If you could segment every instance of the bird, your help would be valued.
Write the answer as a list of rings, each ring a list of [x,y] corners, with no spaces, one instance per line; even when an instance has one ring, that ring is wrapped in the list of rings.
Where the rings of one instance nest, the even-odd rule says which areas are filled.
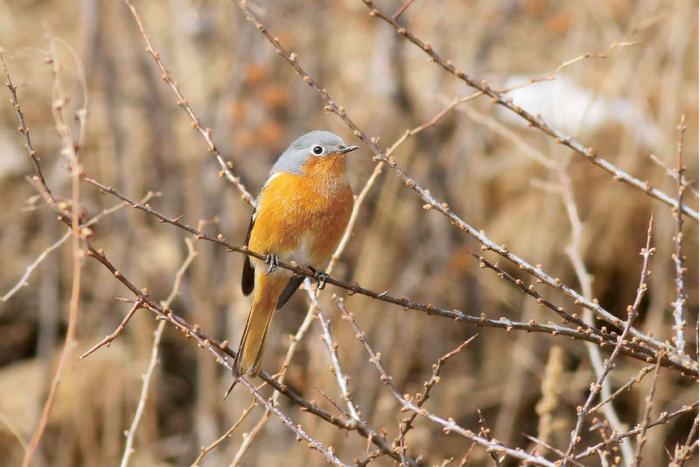
[[[359,147],[355,145],[348,145],[336,134],[321,130],[315,130],[304,134],[292,142],[274,164],[257,198],[256,206],[251,218],[245,241],[248,250],[264,255],[264,261],[246,255],[243,264],[241,288],[244,295],[253,295],[234,365],[234,377],[258,374],[266,336],[274,313],[284,306],[306,277],[277,267],[280,260],[289,263],[293,261],[301,267],[308,267],[322,289],[328,277],[323,269],[337,246],[348,224],[354,201],[353,193],[346,176],[346,155]]]

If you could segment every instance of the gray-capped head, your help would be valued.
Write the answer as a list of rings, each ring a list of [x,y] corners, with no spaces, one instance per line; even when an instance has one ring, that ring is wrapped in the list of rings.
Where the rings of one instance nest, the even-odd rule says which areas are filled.
[[[348,145],[338,136],[331,132],[320,130],[314,130],[303,135],[294,141],[282,154],[274,165],[270,173],[286,172],[296,174],[301,174],[303,166],[309,157],[322,157],[333,154],[344,154],[354,150],[358,149],[358,146]]]

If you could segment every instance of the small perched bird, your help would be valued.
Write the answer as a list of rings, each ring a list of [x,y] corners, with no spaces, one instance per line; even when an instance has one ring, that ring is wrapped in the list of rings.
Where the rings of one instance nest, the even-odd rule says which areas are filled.
[[[258,197],[256,209],[252,216],[245,243],[251,251],[266,255],[265,262],[245,256],[241,283],[244,296],[254,292],[244,331],[239,346],[234,370],[237,375],[256,375],[259,369],[264,343],[273,314],[285,304],[301,284],[305,277],[277,268],[278,261],[295,262],[302,267],[308,266],[322,285],[325,275],[322,270],[334,251],[348,223],[353,204],[353,193],[346,178],[345,155],[359,147],[346,145],[341,138],[331,132],[316,130],[307,133],[295,140],[282,154],[274,165]]]

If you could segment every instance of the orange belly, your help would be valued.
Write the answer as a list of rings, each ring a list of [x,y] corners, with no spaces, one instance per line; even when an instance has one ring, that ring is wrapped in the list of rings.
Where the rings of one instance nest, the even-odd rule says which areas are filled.
[[[249,248],[253,251],[264,254],[273,254],[285,261],[294,261],[301,266],[310,265],[321,270],[334,251],[347,225],[352,209],[353,199],[352,192],[344,176],[344,156],[332,155],[321,158],[311,157],[309,162],[303,167],[304,174],[279,173],[271,177],[261,193],[249,242]]]

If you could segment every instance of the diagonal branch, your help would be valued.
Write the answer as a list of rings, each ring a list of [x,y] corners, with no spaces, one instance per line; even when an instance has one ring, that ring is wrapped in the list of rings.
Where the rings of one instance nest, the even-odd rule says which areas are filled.
[[[324,109],[335,114],[353,131],[354,135],[366,144],[374,155],[374,159],[385,162],[407,186],[417,193],[424,202],[425,209],[434,209],[449,219],[451,223],[481,243],[483,249],[493,251],[514,263],[520,269],[534,276],[538,279],[568,296],[577,304],[592,311],[596,316],[620,329],[624,328],[625,322],[611,313],[594,300],[589,300],[557,278],[550,276],[538,265],[534,266],[513,253],[504,245],[500,245],[492,240],[482,231],[468,224],[451,210],[447,203],[440,202],[427,190],[404,172],[393,157],[388,157],[385,151],[379,147],[377,138],[367,136],[349,117],[344,108],[333,101],[327,90],[323,88],[299,65],[297,55],[287,51],[265,25],[259,21],[246,3],[241,0],[233,0],[246,17],[268,41],[276,51],[280,55],[291,65],[304,82],[317,92],[325,104]],[[667,344],[634,328],[630,332],[639,340],[654,348],[671,348]],[[687,356],[674,354],[666,357],[693,372],[697,371],[697,363]]]
[[[582,408],[577,408],[578,414],[575,428],[572,432],[570,442],[564,457],[562,464],[565,467],[571,462],[571,457],[574,449],[580,440],[580,434],[585,420],[591,410],[592,405],[595,399],[600,392],[605,379],[614,367],[614,361],[620,351],[635,318],[637,317],[642,300],[648,288],[647,280],[650,275],[648,268],[649,258],[654,254],[654,248],[651,247],[652,230],[654,222],[653,212],[649,221],[645,246],[641,251],[643,260],[639,283],[633,304],[628,307],[628,315],[625,327],[623,331],[618,338],[618,342],[610,357],[605,361],[603,371],[592,385],[587,399]]]
[[[539,324],[532,320],[526,323],[503,318],[497,319],[488,319],[484,313],[477,317],[458,310],[416,302],[407,297],[396,297],[384,292],[379,292],[362,287],[355,283],[348,283],[329,277],[327,283],[343,288],[352,293],[357,293],[409,309],[480,326],[500,328],[507,330],[521,330],[531,332],[540,332],[570,337],[595,343],[601,345],[612,345],[616,342],[614,333],[600,332],[595,333],[580,326],[576,329],[550,323],[546,324]],[[180,217],[172,218],[158,211],[148,204],[142,204],[131,200],[111,187],[102,184],[93,179],[85,177],[85,181],[118,198],[129,203],[133,207],[154,216],[162,222],[172,225],[192,234],[198,239],[215,243],[231,251],[242,253],[264,261],[265,255],[228,243],[221,234],[212,237],[189,225],[181,222]],[[625,354],[646,362],[655,359],[658,352],[643,346],[638,342],[631,342],[620,351]],[[665,355],[662,365],[675,369],[691,376],[695,375],[695,362],[686,356],[687,362],[682,365]],[[313,273],[307,268],[296,264],[279,261],[279,267],[286,269],[298,275],[313,277]],[[570,320],[576,322],[576,318],[571,315]]]
[[[337,305],[344,317],[350,324],[356,333],[356,337],[364,347],[370,357],[370,361],[377,369],[380,374],[380,380],[387,386],[394,397],[403,408],[418,414],[441,426],[445,434],[454,432],[484,447],[491,452],[502,453],[531,464],[551,467],[555,467],[555,464],[539,456],[531,455],[520,449],[509,448],[494,440],[486,439],[459,425],[451,418],[445,419],[436,415],[417,405],[410,399],[401,394],[391,378],[381,364],[381,355],[375,352],[369,344],[365,334],[359,327],[352,314],[347,311],[341,298],[334,296]]]
[[[152,57],[161,75],[162,80],[171,88],[177,99],[177,105],[183,109],[192,122],[193,128],[199,133],[206,143],[209,151],[214,155],[221,169],[220,175],[224,176],[239,192],[243,201],[254,207],[255,203],[254,199],[240,180],[232,171],[232,163],[224,160],[218,148],[214,143],[212,139],[212,132],[211,128],[205,128],[181,92],[178,85],[174,80],[162,61],[160,54],[153,46],[135,7],[129,0],[123,0],[126,5],[129,9],[138,27],[140,33],[146,45],[146,50]]]
[[[372,0],[362,0],[370,11],[370,16],[380,18],[394,28],[398,34],[404,37],[419,48],[430,57],[433,62],[471,87],[490,97],[493,102],[507,109],[526,121],[530,126],[538,129],[557,143],[566,146],[595,165],[611,174],[614,180],[623,182],[635,188],[669,206],[679,208],[679,203],[670,196],[650,184],[635,177],[596,154],[594,149],[585,146],[571,136],[566,135],[551,127],[539,116],[535,116],[513,103],[512,99],[505,97],[494,89],[485,81],[480,81],[470,77],[464,72],[457,68],[452,62],[441,57],[433,48],[431,44],[419,38],[395,19],[377,8]],[[697,222],[699,218],[698,212],[687,206],[682,206],[682,212]]]

